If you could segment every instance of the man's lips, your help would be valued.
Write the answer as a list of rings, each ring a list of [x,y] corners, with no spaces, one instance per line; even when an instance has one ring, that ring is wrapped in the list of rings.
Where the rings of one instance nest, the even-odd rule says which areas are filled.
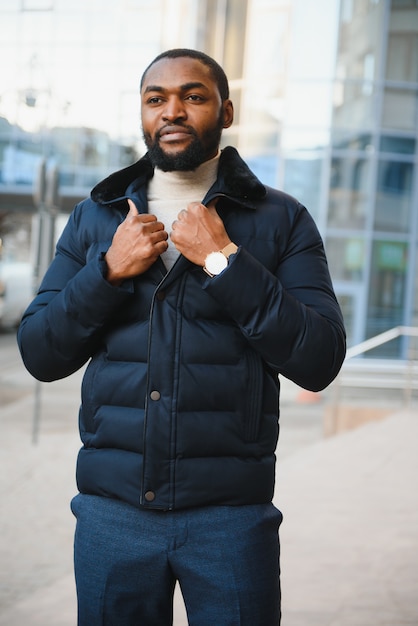
[[[160,142],[166,143],[182,141],[189,138],[192,134],[187,128],[180,126],[167,126],[160,130],[158,134]]]

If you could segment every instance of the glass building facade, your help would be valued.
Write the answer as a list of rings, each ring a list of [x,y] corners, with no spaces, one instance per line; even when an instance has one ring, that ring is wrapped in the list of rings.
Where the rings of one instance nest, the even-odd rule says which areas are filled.
[[[59,168],[60,210],[66,213],[104,175],[135,160],[143,151],[139,115],[139,77],[144,67],[162,50],[172,47],[191,47],[205,50],[223,65],[229,78],[235,109],[235,125],[224,134],[223,143],[235,145],[264,182],[296,196],[310,210],[324,238],[334,285],[346,319],[349,346],[398,325],[418,326],[418,0],[160,0],[3,0],[0,6],[0,49],[4,62],[0,92],[0,234],[7,245],[23,250],[28,215],[37,211],[32,195],[40,159]],[[406,343],[400,339],[373,351],[370,356],[401,359],[406,357]],[[28,227],[26,248],[30,249],[30,231]]]
[[[354,341],[373,336],[398,325],[416,326],[418,322],[417,295],[418,167],[418,4],[415,0],[369,1],[343,1],[341,8],[337,56],[329,171],[326,241],[336,287],[343,304],[349,333]],[[400,340],[375,351],[375,355],[404,357],[405,343]]]

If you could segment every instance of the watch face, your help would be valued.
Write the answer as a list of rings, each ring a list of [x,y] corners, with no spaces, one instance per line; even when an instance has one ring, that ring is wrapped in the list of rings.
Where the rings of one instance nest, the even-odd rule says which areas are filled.
[[[226,257],[220,252],[214,252],[209,254],[205,261],[205,267],[210,274],[217,275],[223,271],[227,266],[228,262]]]

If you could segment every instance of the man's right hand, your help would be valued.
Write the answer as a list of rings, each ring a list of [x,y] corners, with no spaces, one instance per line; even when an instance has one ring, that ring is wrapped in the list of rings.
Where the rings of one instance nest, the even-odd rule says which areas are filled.
[[[162,223],[158,221],[155,215],[145,214],[139,214],[133,200],[128,200],[129,211],[125,219],[119,226],[114,235],[112,243],[105,256],[108,269],[107,280],[114,285],[119,285],[126,279],[143,273],[155,262],[159,255],[168,249],[168,235]]]

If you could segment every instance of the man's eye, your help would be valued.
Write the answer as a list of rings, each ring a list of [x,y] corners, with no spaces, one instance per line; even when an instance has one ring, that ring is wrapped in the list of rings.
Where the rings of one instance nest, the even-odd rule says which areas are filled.
[[[191,94],[187,96],[188,101],[189,100],[196,101],[203,101],[203,98],[200,96],[196,94]]]
[[[161,98],[157,96],[156,96],[149,98],[147,102],[149,103],[147,104],[157,104],[161,102]]]

